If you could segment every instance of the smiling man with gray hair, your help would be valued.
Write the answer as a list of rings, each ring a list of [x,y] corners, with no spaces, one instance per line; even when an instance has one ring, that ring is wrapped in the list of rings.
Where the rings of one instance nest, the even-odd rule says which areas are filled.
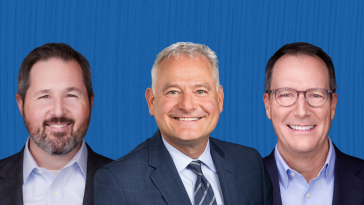
[[[95,176],[95,204],[237,204],[272,204],[272,184],[259,153],[251,148],[210,138],[210,134],[215,128],[223,108],[224,93],[219,81],[219,75],[217,58],[214,52],[205,45],[179,42],[170,46],[159,53],[152,69],[152,88],[147,89],[145,95],[150,114],[154,116],[159,129],[154,135],[125,156],[99,170]]]

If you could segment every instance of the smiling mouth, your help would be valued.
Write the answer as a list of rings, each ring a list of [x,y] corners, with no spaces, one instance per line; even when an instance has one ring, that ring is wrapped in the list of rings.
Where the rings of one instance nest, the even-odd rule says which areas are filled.
[[[202,118],[200,117],[195,118],[197,117],[194,118],[187,118],[175,117],[176,120],[183,121],[196,121],[200,119]]]
[[[294,130],[297,130],[304,131],[313,129],[315,126],[316,125],[306,126],[301,126],[293,125],[289,125],[287,126]]]
[[[63,124],[46,124],[47,126],[55,128],[62,128],[67,126],[71,124],[72,123],[67,123]]]

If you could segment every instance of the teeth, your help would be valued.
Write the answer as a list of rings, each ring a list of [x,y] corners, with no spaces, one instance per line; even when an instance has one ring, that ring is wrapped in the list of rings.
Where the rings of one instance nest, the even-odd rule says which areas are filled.
[[[309,130],[314,128],[314,126],[301,126],[289,125],[289,127],[295,130]]]
[[[184,121],[195,121],[201,118],[176,118],[177,120]]]
[[[60,125],[49,125],[50,127],[61,128],[67,126],[67,124],[64,124]]]

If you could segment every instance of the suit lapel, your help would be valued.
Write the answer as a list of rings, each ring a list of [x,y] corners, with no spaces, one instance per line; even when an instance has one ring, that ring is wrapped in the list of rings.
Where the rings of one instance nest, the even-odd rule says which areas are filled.
[[[361,168],[354,163],[352,163],[352,159],[343,153],[334,145],[336,154],[335,169],[335,177],[333,199],[333,205],[350,204],[357,202],[357,204],[363,204],[364,200],[364,180],[355,175],[360,172]]]
[[[272,153],[263,159],[265,165],[267,170],[268,171],[272,182],[273,188],[273,205],[282,205],[281,194],[280,195],[279,177],[278,170],[274,154],[274,148],[272,152]]]
[[[7,200],[8,204],[17,204],[22,205],[23,203],[22,189],[23,181],[23,159],[24,147],[23,150],[20,152],[12,156],[11,157],[8,162],[1,171],[0,174],[0,182],[1,186],[0,199],[4,199]]]
[[[238,197],[236,179],[234,168],[233,164],[232,164],[228,162],[224,159],[225,155],[223,151],[218,147],[216,143],[213,142],[213,139],[210,138],[210,150],[212,158],[216,168],[221,188],[224,201],[224,204],[238,204]]]
[[[94,152],[86,142],[87,150],[88,150],[87,163],[87,172],[85,190],[83,202],[83,205],[93,205],[94,203],[94,176],[97,170],[109,163],[113,161],[113,160],[102,156]]]
[[[155,170],[150,176],[150,177],[154,184],[160,192],[167,204],[191,204],[191,202],[186,191],[178,172],[170,155],[163,143],[159,130],[158,130],[154,136],[150,139],[151,141],[149,147],[149,165],[155,168]]]
[[[87,172],[85,190],[83,202],[83,205],[90,205],[94,203],[94,176],[99,167],[97,167],[93,159],[95,154],[90,147],[86,144],[88,150],[87,165]]]

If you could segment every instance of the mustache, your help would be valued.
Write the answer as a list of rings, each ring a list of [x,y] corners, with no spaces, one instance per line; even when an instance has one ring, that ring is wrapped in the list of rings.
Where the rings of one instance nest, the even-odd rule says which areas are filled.
[[[64,117],[53,117],[49,119],[48,119],[43,122],[43,124],[56,123],[74,123],[74,120],[70,118]]]

